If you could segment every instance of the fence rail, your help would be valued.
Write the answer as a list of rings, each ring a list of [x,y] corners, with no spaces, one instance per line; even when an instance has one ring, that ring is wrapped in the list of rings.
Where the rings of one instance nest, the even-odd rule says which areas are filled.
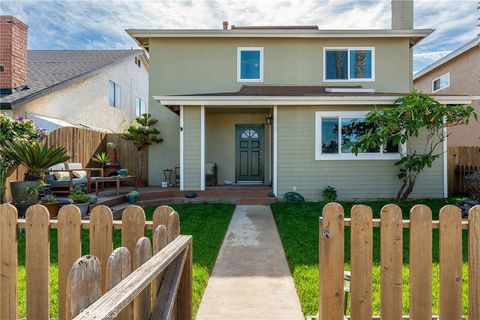
[[[177,319],[191,319],[191,236],[180,236],[179,214],[169,207],[160,207],[155,210],[152,221],[145,221],[144,210],[137,206],[129,206],[125,210],[121,221],[113,221],[112,211],[106,206],[98,206],[93,209],[90,221],[81,220],[80,210],[72,204],[61,208],[57,220],[49,220],[49,212],[43,205],[35,205],[28,208],[25,219],[17,219],[16,207],[4,203],[0,208],[0,306],[0,319],[17,319],[18,287],[17,281],[18,251],[18,229],[25,229],[26,293],[27,319],[50,319],[50,313],[50,229],[57,229],[58,261],[58,287],[59,319],[72,319],[97,300],[103,298],[102,294],[121,291],[117,287],[133,277],[136,284],[128,284],[129,288],[137,288],[128,303],[134,301],[121,312],[118,305],[108,313],[118,315],[118,319],[130,319],[133,313],[136,319],[147,319],[155,306],[150,304],[150,296],[157,297],[165,292],[175,292],[173,302],[179,309],[171,309],[176,311]],[[169,268],[173,265],[171,259],[182,252],[186,258],[181,265],[182,271],[175,290],[163,281],[162,272],[164,268]],[[89,230],[90,256],[81,257],[82,229]],[[121,237],[123,247],[113,250],[113,230],[122,230]],[[144,235],[145,230],[153,230],[153,246]],[[146,266],[150,266],[154,276],[148,276],[144,273]],[[165,304],[164,300],[155,299],[159,303]]]
[[[130,174],[138,176],[138,154],[136,148],[132,142],[122,139],[120,134],[116,133],[106,133],[83,128],[67,127],[57,129],[49,133],[43,141],[46,144],[65,148],[70,158],[69,162],[76,163],[81,163],[85,167],[96,167],[92,159],[96,153],[106,151],[106,144],[111,141],[117,145],[117,160],[120,164],[122,168],[127,168]],[[9,189],[9,181],[15,181],[22,180],[26,171],[26,167],[20,166],[7,177],[6,201],[12,200]],[[145,180],[148,176],[148,149],[143,150],[143,173],[142,175]]]
[[[432,221],[431,209],[421,204],[413,207],[410,213],[411,220],[402,220],[402,210],[394,204],[382,207],[380,219],[372,219],[372,209],[362,205],[354,206],[351,211],[351,219],[345,219],[343,207],[335,202],[325,206],[320,221],[319,246],[319,319],[344,319],[344,227],[351,227],[350,247],[351,257],[351,319],[372,319],[372,270],[373,228],[380,227],[380,310],[382,319],[402,319],[403,228],[409,228],[410,300],[410,319],[432,319],[432,229],[439,229],[440,239],[439,246],[440,262],[440,319],[462,319],[462,229],[468,229],[468,281],[469,285],[468,302],[468,319],[480,319],[480,205],[470,209],[468,221],[462,221],[460,209],[455,206],[446,206],[441,209],[439,221]]]

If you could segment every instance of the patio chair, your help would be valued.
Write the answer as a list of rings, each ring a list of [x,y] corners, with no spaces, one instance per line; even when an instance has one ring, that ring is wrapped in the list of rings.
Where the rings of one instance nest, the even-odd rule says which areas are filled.
[[[47,181],[51,186],[53,192],[57,194],[67,194],[76,188],[85,185],[87,193],[91,193],[91,185],[98,177],[92,177],[91,173],[94,171],[98,171],[100,177],[103,177],[103,169],[99,168],[83,168],[82,163],[68,163],[64,164],[59,164],[51,167],[47,172]]]

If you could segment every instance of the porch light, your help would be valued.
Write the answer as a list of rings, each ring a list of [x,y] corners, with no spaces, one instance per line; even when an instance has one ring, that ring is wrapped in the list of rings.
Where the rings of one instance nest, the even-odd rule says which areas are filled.
[[[266,119],[266,123],[267,125],[271,125],[272,123],[273,117],[272,116],[268,116]]]

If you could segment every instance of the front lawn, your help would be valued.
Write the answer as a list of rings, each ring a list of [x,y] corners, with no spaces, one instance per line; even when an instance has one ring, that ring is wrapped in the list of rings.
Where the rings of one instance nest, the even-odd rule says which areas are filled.
[[[278,203],[271,205],[272,210],[301,303],[304,315],[315,315],[318,311],[318,249],[319,221],[325,202],[296,204]],[[373,314],[380,314],[380,228],[374,228],[373,251]],[[433,292],[432,300],[434,314],[439,314],[439,250],[438,245],[439,235],[438,230],[433,230],[433,264],[432,268]],[[445,205],[455,203],[457,199],[446,199],[444,200],[432,200],[408,201],[397,203],[402,209],[404,219],[409,219],[409,211],[415,204],[424,204],[432,208],[433,220],[438,220],[439,210]],[[409,308],[409,285],[408,248],[409,230],[404,228],[403,306],[404,314],[408,314]],[[467,233],[464,229],[463,239],[463,313],[467,313],[468,300],[467,239]],[[350,210],[353,205],[361,203],[370,206],[373,211],[374,218],[379,218],[381,207],[393,201],[366,201],[362,202],[340,202],[344,208],[346,217],[350,217]],[[350,229],[345,227],[345,269],[350,270]]]
[[[171,205],[180,215],[181,234],[189,235],[193,235],[193,311],[195,316],[209,277],[211,273],[234,210],[235,205],[225,204],[181,204],[183,205]],[[50,246],[51,257],[50,272],[50,311],[51,317],[58,317],[58,285],[57,242],[57,230],[51,229]],[[18,313],[19,317],[26,317],[26,305],[25,301],[26,295],[25,252],[25,234],[21,233],[19,237],[19,246],[18,257],[19,261],[18,272]],[[89,234],[88,230],[82,230],[82,255],[88,254],[89,248]],[[121,245],[121,230],[114,230],[113,239],[115,249]],[[145,208],[146,220],[152,220],[152,216],[155,208]],[[147,231],[146,234],[151,240],[151,231]]]

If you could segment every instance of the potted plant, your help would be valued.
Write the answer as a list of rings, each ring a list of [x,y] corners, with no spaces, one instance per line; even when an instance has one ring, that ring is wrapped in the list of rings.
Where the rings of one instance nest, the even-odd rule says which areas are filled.
[[[100,152],[102,153],[96,153],[94,157],[91,159],[95,162],[99,163],[102,168],[104,168],[105,165],[110,162],[110,159],[108,154],[104,152]]]
[[[75,189],[70,193],[69,197],[73,200],[73,204],[77,206],[80,210],[82,216],[83,216],[87,215],[90,202],[91,198],[92,197],[88,195],[80,189]]]
[[[117,145],[113,142],[109,142],[106,144],[109,161],[108,162],[112,163],[116,163],[117,161],[116,155],[116,151]]]
[[[144,113],[141,117],[137,117],[135,121],[136,123],[127,128],[126,132],[121,135],[123,139],[132,141],[135,146],[136,146],[138,159],[137,164],[137,186],[145,186],[146,182],[143,178],[143,164],[144,150],[150,145],[162,142],[163,140],[158,136],[160,132],[157,128],[154,128],[154,125],[159,121],[153,118],[152,119],[151,114]]]
[[[3,156],[7,157],[17,163],[23,165],[28,169],[24,177],[24,181],[16,181],[10,183],[13,199],[15,203],[21,203],[25,201],[23,190],[32,185],[39,187],[45,180],[45,172],[49,167],[68,161],[69,157],[64,148],[57,148],[46,144],[42,147],[38,141],[15,140],[13,141],[7,141],[2,145],[0,147],[0,151]]]
[[[50,214],[50,217],[54,217],[58,215],[59,207],[60,209],[60,204],[56,197],[53,195],[46,195],[40,199],[42,204],[47,208]]]
[[[127,201],[131,204],[133,204],[137,202],[139,198],[139,192],[137,191],[131,191],[126,195]]]

